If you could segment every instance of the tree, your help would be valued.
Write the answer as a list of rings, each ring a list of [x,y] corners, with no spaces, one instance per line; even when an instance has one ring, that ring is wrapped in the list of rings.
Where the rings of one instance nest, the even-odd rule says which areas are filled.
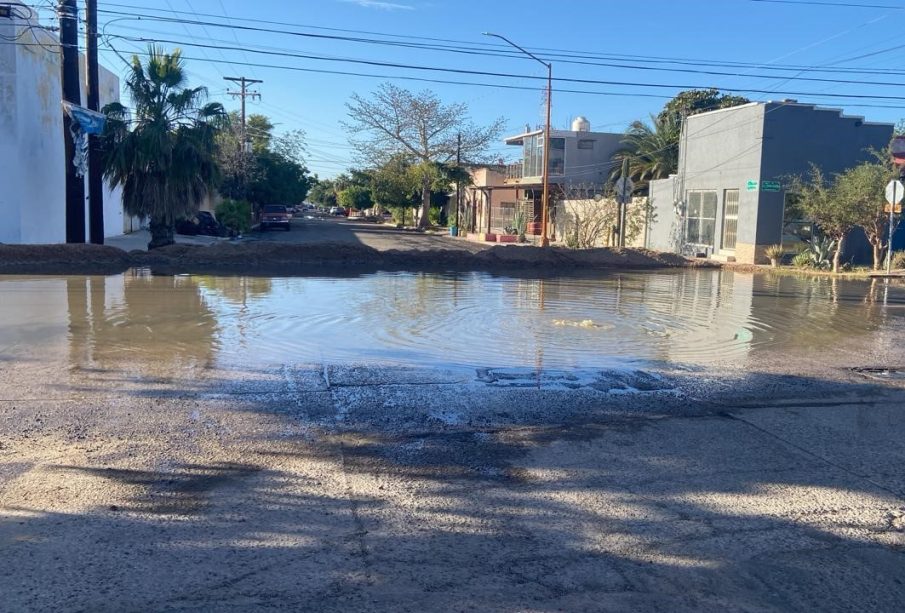
[[[446,163],[456,158],[457,136],[461,135],[461,156],[466,159],[475,159],[481,156],[488,146],[500,136],[504,123],[500,118],[484,129],[469,122],[467,105],[460,103],[446,105],[431,91],[413,93],[385,82],[370,96],[353,95],[347,106],[349,121],[343,125],[355,135],[351,140],[363,159],[371,166],[379,166],[389,161],[394,155],[405,154],[410,156],[420,169],[421,209],[419,227],[427,227],[431,201],[432,167],[434,163]]]
[[[381,207],[398,211],[416,206],[420,198],[419,178],[415,176],[409,157],[403,154],[396,154],[383,164],[372,171],[371,176],[371,193],[376,205]]]
[[[124,210],[131,215],[149,217],[151,234],[149,249],[172,244],[175,220],[195,214],[202,201],[216,184],[218,178],[217,153],[217,134],[226,121],[225,109],[218,103],[204,103],[207,90],[203,87],[188,87],[180,49],[168,54],[151,45],[147,62],[144,66],[137,56],[133,57],[126,83],[134,108],[132,113],[118,102],[103,107],[107,118],[104,137],[104,156],[105,176],[112,185],[121,186]]]
[[[836,188],[843,203],[852,208],[855,215],[857,225],[862,228],[872,247],[873,269],[878,271],[882,266],[888,246],[888,227],[889,216],[886,210],[885,187],[889,180],[897,178],[897,173],[880,152],[875,152],[878,161],[863,163],[842,173],[836,177]]]
[[[858,225],[860,215],[857,207],[852,205],[851,196],[851,187],[846,184],[846,180],[837,176],[830,182],[816,165],[812,165],[808,177],[794,179],[789,191],[795,196],[793,206],[800,211],[799,215],[816,223],[821,233],[833,240],[835,246],[832,263],[834,272],[839,272],[841,256],[846,236]]]
[[[329,207],[336,206],[337,200],[333,181],[328,179],[323,179],[316,182],[311,189],[308,196],[311,201],[322,206]]]
[[[246,127],[247,139],[252,145],[252,150],[255,154],[270,150],[274,126],[267,116],[259,114],[250,114],[246,120]],[[234,112],[231,115],[232,122],[241,126],[241,119],[238,113]]]
[[[288,159],[278,153],[268,150],[262,152],[256,156],[256,162],[261,172],[250,182],[248,189],[249,200],[258,205],[273,204],[297,204],[303,202],[307,196],[310,183],[306,168],[298,163]]]
[[[672,115],[680,118],[708,111],[742,105],[751,102],[746,98],[722,93],[717,89],[712,88],[708,89],[695,89],[683,91],[676,95],[673,99],[666,103],[659,115],[660,119]]]
[[[219,138],[218,162],[222,170],[223,178],[220,190],[224,196],[234,199],[247,199],[259,206],[271,203],[295,204],[304,200],[312,183],[304,163],[304,132],[297,130],[278,135],[273,134],[273,125],[266,116],[255,114],[249,116],[247,126],[248,137],[252,144],[252,151],[246,152],[239,113],[230,113],[229,130],[224,131]]]
[[[621,175],[623,160],[628,159],[630,176],[639,184],[667,177],[677,172],[679,153],[678,149],[681,126],[678,116],[672,114],[651,116],[651,125],[636,120],[629,127],[622,141],[624,147],[613,155],[613,160],[618,163],[613,166],[613,177]]]
[[[372,203],[371,194],[368,188],[358,185],[353,185],[338,193],[338,201],[347,211],[356,210],[362,211],[372,207]]]

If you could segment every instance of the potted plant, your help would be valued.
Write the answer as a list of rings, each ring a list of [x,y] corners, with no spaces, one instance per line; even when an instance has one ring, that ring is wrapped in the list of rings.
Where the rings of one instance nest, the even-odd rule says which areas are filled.
[[[785,252],[782,245],[776,244],[767,247],[765,251],[765,255],[770,261],[772,267],[777,268],[780,264]]]

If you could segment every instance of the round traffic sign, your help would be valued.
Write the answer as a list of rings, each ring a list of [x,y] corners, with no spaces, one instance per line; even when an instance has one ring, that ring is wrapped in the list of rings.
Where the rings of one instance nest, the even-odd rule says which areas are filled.
[[[901,203],[905,195],[905,186],[900,180],[892,180],[887,185],[885,191],[885,196],[888,203],[894,205]]]
[[[628,177],[620,177],[615,184],[615,192],[618,201],[627,203],[631,201],[631,195],[635,187],[633,181]]]

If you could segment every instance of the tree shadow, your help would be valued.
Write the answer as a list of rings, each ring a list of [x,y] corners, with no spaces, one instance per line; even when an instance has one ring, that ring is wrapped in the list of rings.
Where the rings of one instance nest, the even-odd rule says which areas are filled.
[[[91,393],[93,408],[73,416],[89,429],[89,443],[127,429],[135,442],[95,457],[72,452],[65,461],[48,460],[41,449],[11,435],[33,466],[0,486],[0,586],[11,609],[69,608],[110,610],[268,608],[335,610],[752,610],[850,609],[895,610],[905,598],[905,551],[902,483],[881,469],[903,457],[900,387],[851,375],[838,380],[744,372],[703,394],[698,373],[673,368],[660,390],[630,391],[615,393],[605,375],[576,387],[501,387],[456,373],[402,369],[284,367],[161,380],[110,382],[115,373],[88,373],[79,394]],[[852,464],[870,444],[877,448],[864,464]],[[748,399],[767,394],[771,401],[753,405]]]

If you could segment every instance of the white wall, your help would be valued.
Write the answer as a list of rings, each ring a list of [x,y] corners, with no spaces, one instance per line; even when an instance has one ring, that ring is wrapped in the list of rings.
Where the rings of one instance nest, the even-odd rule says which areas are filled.
[[[0,19],[0,34],[31,44],[0,45],[0,178],[0,243],[65,243],[65,165],[64,154],[60,58],[53,45],[58,43],[57,37],[36,28],[24,33],[23,20]],[[107,188],[105,196],[105,236],[111,236],[123,233],[124,222],[119,191]],[[102,68],[100,80],[101,105],[119,99],[119,80],[115,74]],[[48,47],[37,46],[38,40]]]

